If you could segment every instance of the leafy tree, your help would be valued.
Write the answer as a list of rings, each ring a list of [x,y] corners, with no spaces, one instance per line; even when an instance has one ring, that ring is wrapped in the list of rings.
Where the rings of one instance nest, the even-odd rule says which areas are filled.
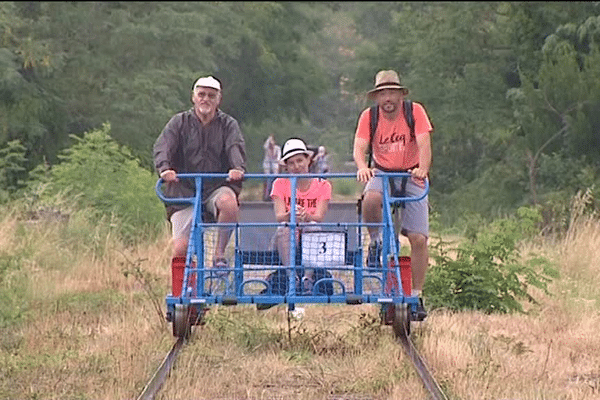
[[[565,159],[565,170],[569,169],[569,163],[575,165],[577,160],[587,160],[597,165],[600,160],[600,120],[598,116],[600,109],[600,54],[597,43],[600,36],[600,17],[591,17],[581,26],[570,24],[558,28],[555,34],[549,36],[542,50],[543,59],[538,74],[532,78],[523,73],[521,79],[524,85],[519,89],[513,89],[511,93],[515,106],[515,115],[519,125],[519,145],[523,150],[526,158],[531,199],[534,204],[539,202],[538,189],[538,179],[542,156],[556,154]],[[555,184],[561,180],[560,174],[554,177],[544,174],[549,191],[555,191]],[[577,190],[582,188],[580,180]]]
[[[21,145],[19,141],[15,140],[7,143],[6,147],[0,149],[0,203],[4,203],[8,200],[13,199],[16,192],[20,189],[24,187],[24,175],[26,162],[25,153],[25,148]]]
[[[542,49],[547,37],[555,33],[559,26],[570,23],[579,25],[592,15],[597,15],[600,10],[598,3],[594,2],[509,2],[501,3],[499,11],[502,16],[502,29],[508,34],[510,46],[512,53],[512,72],[518,82],[518,76],[521,72],[532,77],[537,74],[543,59]],[[519,87],[518,83],[511,87]]]
[[[25,24],[20,37],[29,36],[32,42],[48,50],[49,73],[43,76],[33,67],[36,88],[63,102],[67,121],[66,134],[77,134],[94,129],[107,120],[111,122],[111,135],[120,143],[128,145],[147,167],[151,166],[150,157],[152,144],[172,114],[190,107],[191,84],[201,74],[213,74],[222,80],[225,94],[223,108],[243,122],[258,122],[274,116],[287,115],[296,117],[306,114],[309,97],[317,94],[326,84],[302,41],[304,34],[318,30],[319,16],[301,3],[169,2],[42,2],[35,9],[19,14]]]
[[[19,9],[26,8],[23,4],[8,2],[1,2],[0,8],[0,147],[13,140],[18,140],[25,147],[27,155],[27,163],[23,165],[29,170],[45,158],[52,158],[59,147],[65,144],[64,125],[65,120],[62,116],[61,102],[55,97],[45,92],[36,82],[40,75],[50,72],[51,56],[46,43],[34,39],[25,33],[28,29],[26,21],[19,16]]]

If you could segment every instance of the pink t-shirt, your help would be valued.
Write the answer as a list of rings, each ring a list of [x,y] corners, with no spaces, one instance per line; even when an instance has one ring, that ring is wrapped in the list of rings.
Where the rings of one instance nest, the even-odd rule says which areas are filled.
[[[331,184],[326,180],[318,178],[313,178],[307,191],[303,192],[297,189],[296,192],[296,203],[306,209],[307,213],[314,215],[316,211],[318,202],[328,200],[331,198]],[[284,178],[277,178],[273,183],[271,194],[271,198],[279,197],[284,200],[286,207],[286,212],[290,212],[291,188],[291,180]]]
[[[410,130],[401,110],[395,120],[391,121],[383,117],[380,110],[377,127],[372,143],[373,160],[379,165],[387,169],[394,170],[405,170],[419,164],[418,148],[415,140],[410,140]],[[415,136],[418,137],[422,135],[429,134],[433,129],[429,119],[423,106],[419,103],[413,102],[413,114],[415,121]],[[360,115],[355,135],[359,138],[369,141],[370,137],[370,114],[369,109],[365,109]]]

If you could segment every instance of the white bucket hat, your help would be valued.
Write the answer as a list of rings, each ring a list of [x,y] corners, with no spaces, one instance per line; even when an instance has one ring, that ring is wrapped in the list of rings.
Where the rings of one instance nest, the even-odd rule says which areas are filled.
[[[280,161],[283,163],[288,159],[293,156],[299,154],[305,154],[309,157],[313,157],[313,152],[307,149],[307,147],[304,141],[296,138],[293,138],[286,141],[283,147],[282,152],[282,156]]]
[[[215,78],[212,76],[208,76],[206,77],[202,77],[197,80],[194,84],[193,88],[194,90],[198,87],[206,87],[215,89],[219,91],[221,91],[221,85],[219,81]]]

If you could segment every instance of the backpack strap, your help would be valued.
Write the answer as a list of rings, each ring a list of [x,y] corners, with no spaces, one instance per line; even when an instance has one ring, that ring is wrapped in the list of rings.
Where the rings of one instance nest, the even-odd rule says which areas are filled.
[[[415,122],[413,112],[413,103],[411,100],[405,99],[403,103],[404,117],[410,130],[410,132],[411,140],[415,140]]]
[[[370,123],[369,127],[370,129],[369,152],[368,162],[367,164],[369,168],[371,167],[372,159],[372,143],[377,128],[378,122],[378,106],[372,106],[370,109]]]

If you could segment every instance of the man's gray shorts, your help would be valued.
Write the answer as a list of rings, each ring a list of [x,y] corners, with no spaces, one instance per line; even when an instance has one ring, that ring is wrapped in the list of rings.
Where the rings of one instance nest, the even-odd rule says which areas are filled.
[[[193,205],[186,208],[175,212],[171,217],[172,234],[173,238],[183,237],[188,238],[190,233],[192,223],[193,211]],[[229,186],[221,186],[212,192],[204,204],[208,213],[214,216],[215,220],[218,218],[216,203],[217,199],[228,192],[235,197],[235,193]]]
[[[406,232],[419,233],[429,237],[429,211],[428,194],[424,198],[418,201],[408,201],[404,203],[404,208],[398,206],[398,211],[401,211],[401,230],[402,234],[406,234]],[[423,195],[425,188],[418,185],[410,178],[406,178],[405,194],[401,196],[396,195],[396,197],[413,197],[417,198]],[[363,194],[367,191],[373,191],[382,192],[383,184],[382,177],[374,176],[364,187]],[[397,190],[400,190],[404,178],[398,177],[399,178],[390,178],[390,181],[393,179]]]

